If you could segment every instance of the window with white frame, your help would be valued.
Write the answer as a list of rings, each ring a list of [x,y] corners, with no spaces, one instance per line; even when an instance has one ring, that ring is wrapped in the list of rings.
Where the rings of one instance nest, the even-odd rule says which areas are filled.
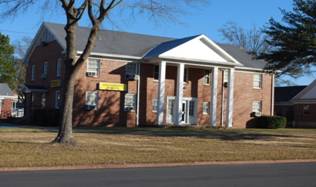
[[[86,91],[85,100],[85,105],[91,107],[95,107],[97,106],[98,96],[98,91]]]
[[[209,102],[203,102],[202,106],[203,114],[205,115],[209,114]]]
[[[57,61],[56,66],[56,78],[60,78],[61,76],[62,63],[62,59],[60,57]]]
[[[90,58],[88,60],[87,67],[87,71],[86,71],[88,76],[98,77],[97,76],[99,75],[100,67],[100,59]]]
[[[210,83],[210,71],[209,70],[205,70],[204,72],[203,83],[205,85],[209,85]]]
[[[261,113],[262,111],[262,101],[253,101],[252,106],[252,112]]]
[[[262,88],[262,74],[254,74],[253,77],[253,88],[259,89]]]
[[[42,68],[41,77],[42,79],[46,79],[48,75],[48,62],[46,61],[42,64]]]
[[[158,108],[158,99],[153,99],[152,102],[152,110],[153,112],[157,112]]]
[[[35,75],[36,71],[35,73],[36,69],[36,68],[35,64],[32,64],[31,67],[31,80],[34,81],[35,79]]]
[[[55,109],[59,109],[60,107],[61,101],[61,97],[60,90],[56,90],[55,93],[55,102],[54,103],[55,107],[54,105]]]
[[[223,81],[224,83],[228,83],[228,75],[229,77],[228,71],[229,70],[225,69],[223,71]]]
[[[159,78],[159,66],[157,65],[154,66],[154,70],[153,74],[154,80],[158,80]]]

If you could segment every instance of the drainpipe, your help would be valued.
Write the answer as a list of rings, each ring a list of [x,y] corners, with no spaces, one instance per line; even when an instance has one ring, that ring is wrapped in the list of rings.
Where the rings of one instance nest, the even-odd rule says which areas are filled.
[[[272,76],[271,80],[272,78],[271,83],[272,81],[271,86],[272,87],[271,94],[271,116],[275,115],[274,114],[274,96],[275,92],[274,94],[275,84],[275,75],[273,71]]]
[[[136,112],[137,110],[136,117],[136,127],[140,126],[139,125],[139,108],[140,92],[140,62],[138,62],[137,65],[137,95]]]
[[[225,91],[224,86],[224,71],[226,70],[222,70],[222,79],[221,86],[222,90],[221,101],[221,127],[224,127],[224,89]]]

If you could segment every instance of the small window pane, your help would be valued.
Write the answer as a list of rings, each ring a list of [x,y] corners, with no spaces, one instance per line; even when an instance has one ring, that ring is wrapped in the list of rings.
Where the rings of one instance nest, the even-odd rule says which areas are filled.
[[[254,101],[252,105],[252,112],[262,112],[262,101]]]
[[[254,74],[253,77],[253,87],[256,88],[261,88],[262,86],[262,75],[260,74]]]
[[[152,108],[153,106],[152,110],[153,112],[157,112],[158,108],[158,99],[153,99]]]
[[[61,77],[61,73],[62,63],[62,59],[58,59],[57,63],[56,64],[56,77],[59,78]]]
[[[99,74],[100,64],[100,60],[98,59],[91,59],[89,58],[87,65],[87,72],[91,72],[96,74],[97,75]]]
[[[209,102],[203,102],[203,107],[202,105],[203,109],[203,114],[208,114],[209,112]]]
[[[97,91],[87,91],[86,94],[86,105],[91,106],[95,106],[97,105],[97,101],[98,95]]]

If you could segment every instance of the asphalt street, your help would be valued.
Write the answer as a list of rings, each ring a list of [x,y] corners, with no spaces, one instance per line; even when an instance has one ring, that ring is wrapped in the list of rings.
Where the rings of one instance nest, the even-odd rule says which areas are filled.
[[[209,187],[214,186],[227,187],[225,186],[244,187],[250,186],[253,187],[264,187],[268,186],[283,187],[316,187],[316,163],[293,163],[289,164],[253,164],[231,165],[188,166],[182,167],[150,168],[109,169],[74,170],[54,171],[35,171],[13,172],[0,172],[0,187],[17,187],[21,186],[32,187],[81,187],[85,186],[92,187],[96,186],[117,187],[154,187],[158,186],[169,187],[185,187],[189,186],[196,187],[201,187],[205,186]]]

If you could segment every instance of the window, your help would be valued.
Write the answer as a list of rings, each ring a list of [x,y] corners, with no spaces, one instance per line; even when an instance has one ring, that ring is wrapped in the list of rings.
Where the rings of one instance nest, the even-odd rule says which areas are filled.
[[[62,61],[62,60],[60,57],[57,61],[56,66],[56,78],[60,78],[61,76]]]
[[[36,71],[35,67],[36,68],[35,64],[32,64],[31,69],[31,80],[34,81],[35,79],[35,69]]]
[[[42,79],[46,79],[48,75],[48,62],[44,62],[42,65],[42,70],[41,77]]]
[[[89,58],[88,60],[87,67],[87,75],[90,76],[97,77],[99,75],[100,67],[100,60],[98,59]]]
[[[157,112],[158,108],[158,99],[153,99],[152,104],[152,110],[153,112]]]
[[[128,63],[125,67],[125,71],[126,79],[131,80],[129,79],[134,79],[134,78],[137,73],[137,64],[135,63]]]
[[[55,109],[59,109],[60,108],[60,104],[61,100],[60,90],[56,90],[55,93]]]
[[[262,101],[253,101],[252,106],[252,112],[255,112],[258,113],[256,112],[261,113],[262,111]]]
[[[98,96],[98,92],[96,91],[86,91],[85,104],[86,106],[91,107],[95,107],[97,106]]]
[[[202,109],[203,109],[203,113],[204,115],[209,114],[209,102],[203,102]]]
[[[258,89],[262,88],[262,74],[254,74],[253,77],[253,88],[257,88]]]
[[[208,85],[210,84],[210,71],[208,70],[206,70],[204,71],[203,84]]]
[[[133,111],[135,108],[136,103],[136,99],[135,94],[130,93],[126,93],[125,95],[124,102],[124,110],[127,111]]]
[[[154,67],[154,75],[153,73],[154,80],[158,80],[159,78],[159,67],[160,66],[156,65]]]
[[[228,83],[228,70],[226,69],[224,70],[223,71],[223,81],[224,83]]]
[[[305,115],[309,115],[310,113],[310,105],[304,105],[303,108],[303,114]]]
[[[41,107],[44,108],[45,108],[46,104],[46,93],[42,93],[41,96]]]

